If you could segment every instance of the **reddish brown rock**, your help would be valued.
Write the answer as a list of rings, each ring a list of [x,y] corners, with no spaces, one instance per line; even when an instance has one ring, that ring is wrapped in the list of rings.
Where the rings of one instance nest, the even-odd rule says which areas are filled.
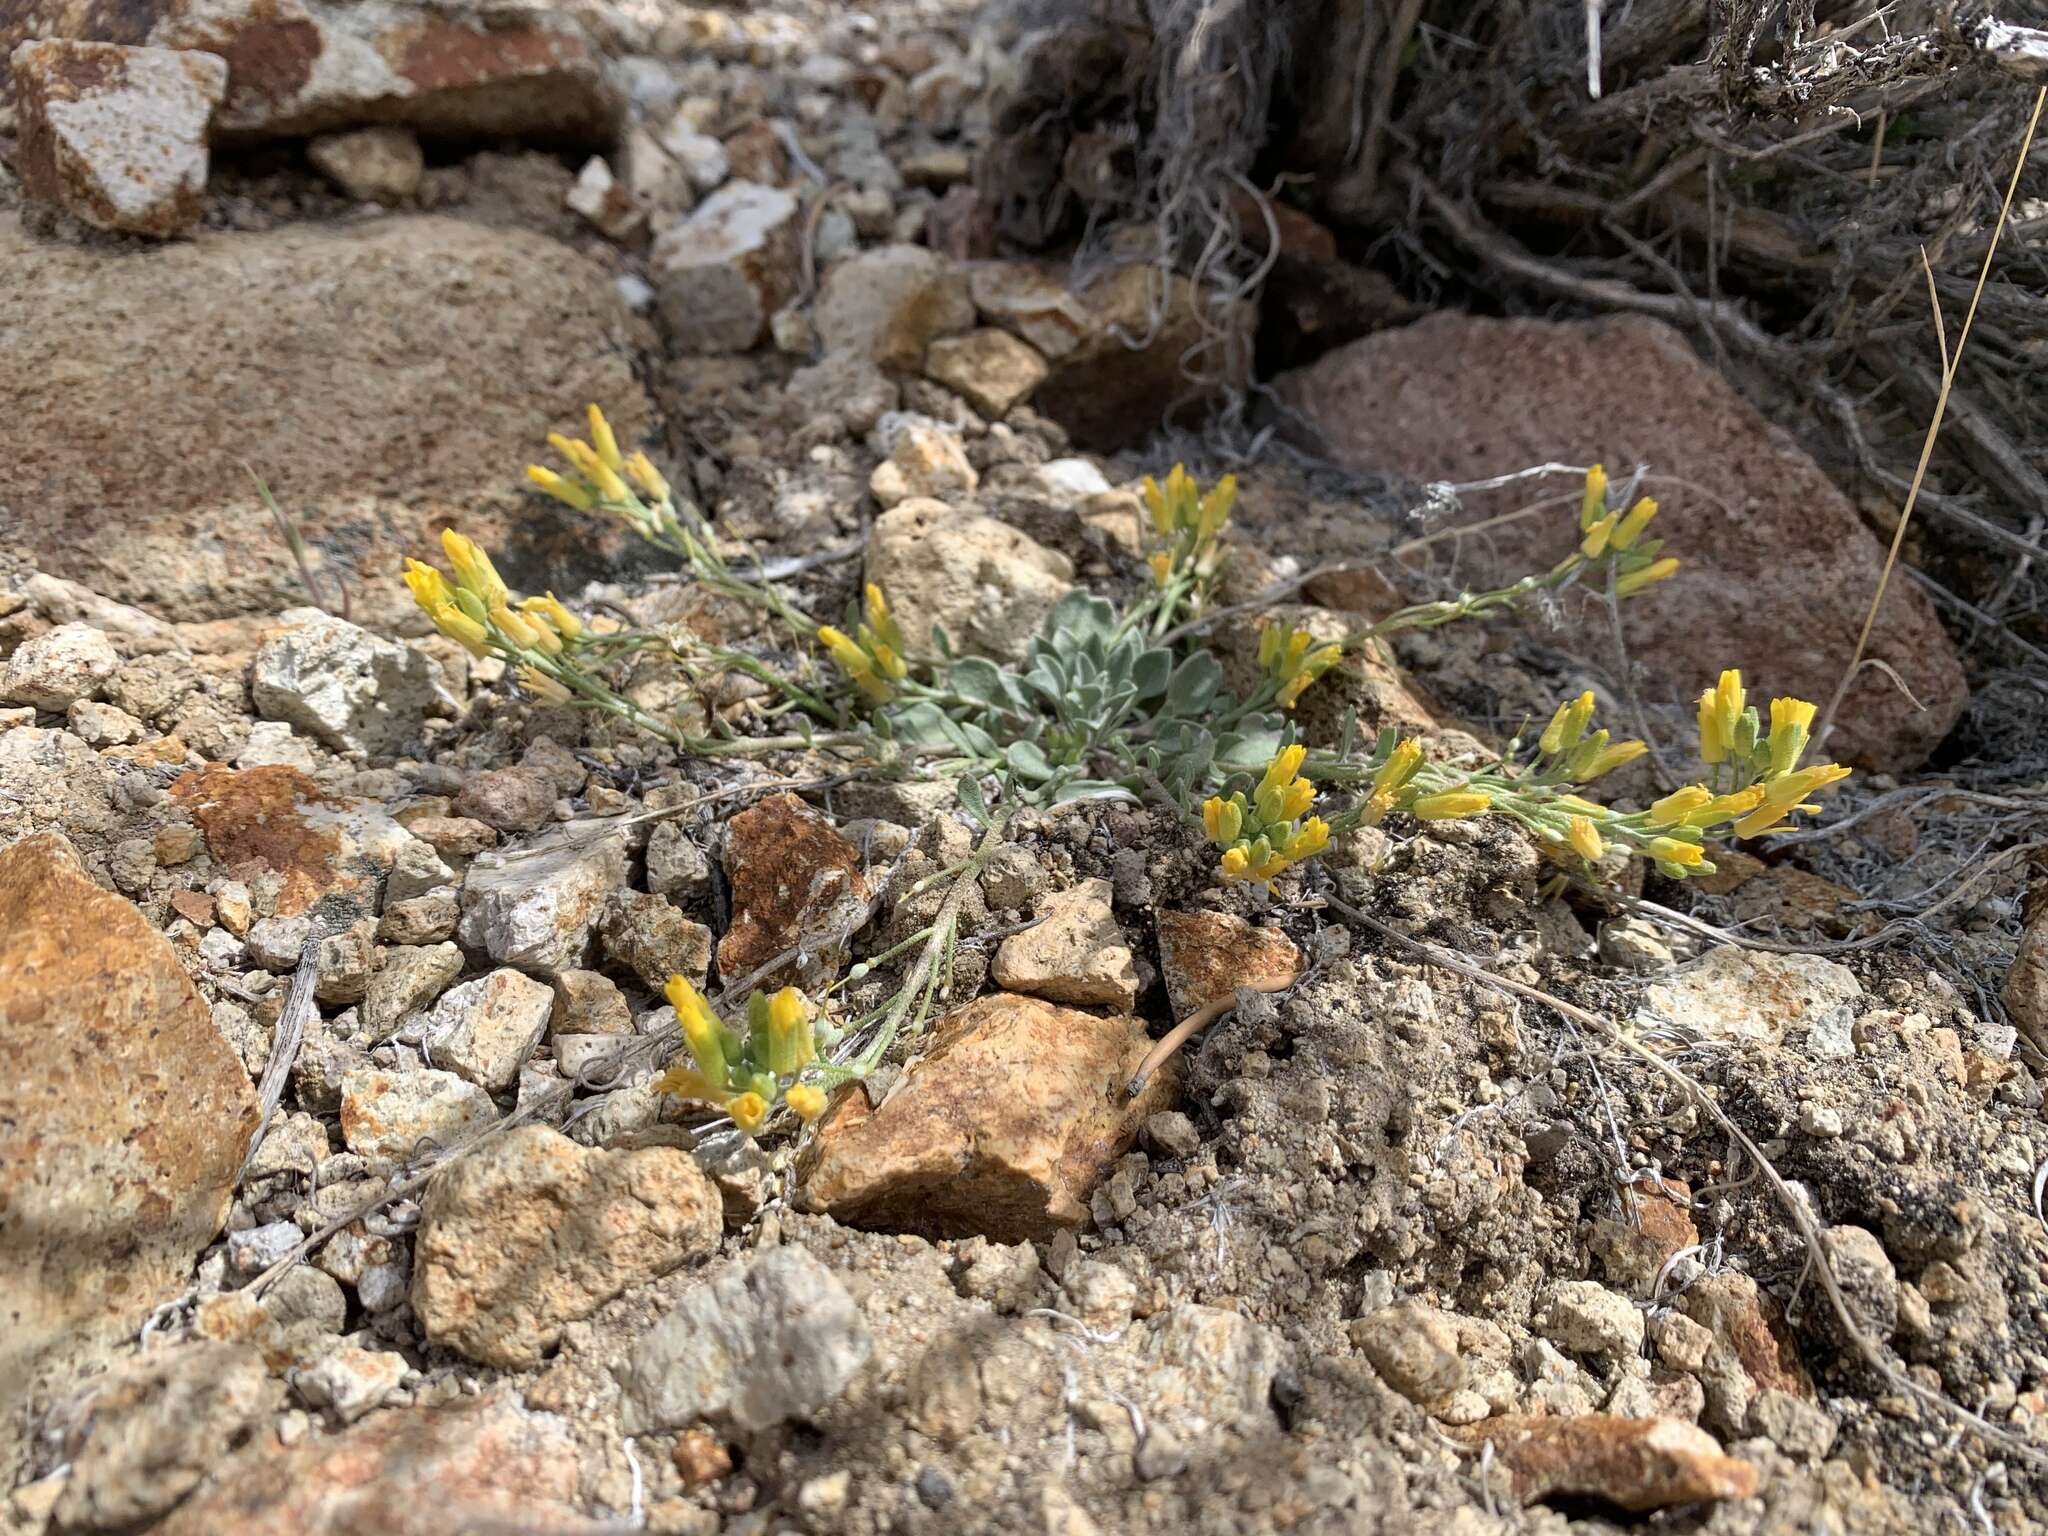
[[[1811,1400],[1815,1391],[1777,1304],[1751,1277],[1732,1270],[1704,1276],[1687,1289],[1679,1304],[1681,1311],[1710,1330],[1721,1347],[1729,1351],[1758,1391],[1775,1389]]]
[[[1740,667],[1755,697],[1788,694],[1825,703],[1842,677],[1883,564],[1884,548],[1818,466],[1699,359],[1676,330],[1635,317],[1571,323],[1439,314],[1407,327],[1361,339],[1278,381],[1282,397],[1304,413],[1339,460],[1356,469],[1399,472],[1423,480],[1471,481],[1551,460],[1603,461],[1617,477],[1643,462],[1662,508],[1655,530],[1686,565],[1677,578],[1622,609],[1630,656],[1652,672],[1651,691],[1681,700],[1696,696],[1723,667]],[[1845,702],[1824,755],[1894,769],[1917,764],[1950,729],[1967,695],[1959,662],[1927,599],[1912,582],[1892,581],[1873,632],[1868,656],[1883,661],[1925,709],[1913,709],[1883,669],[1866,669]],[[1550,568],[1575,536],[1569,507],[1555,515],[1497,526],[1459,550],[1460,580],[1475,588]],[[1472,521],[1516,509],[1536,494],[1521,484],[1465,498]],[[1605,635],[1606,616],[1578,603],[1575,621]]]
[[[1498,1467],[1506,1471],[1514,1497],[1524,1504],[1557,1497],[1595,1498],[1635,1513],[1685,1504],[1754,1497],[1759,1475],[1752,1463],[1727,1456],[1711,1435],[1693,1425],[1670,1419],[1628,1419],[1604,1413],[1571,1418],[1511,1415],[1461,1427],[1445,1427],[1443,1432],[1476,1449],[1491,1442]]]
[[[869,887],[860,870],[859,852],[826,817],[792,794],[773,795],[732,818],[728,825],[725,870],[732,892],[732,923],[717,947],[721,976],[730,981],[753,971],[835,916],[854,910],[869,897]],[[829,958],[820,953],[820,963],[829,966]]]
[[[851,1225],[948,1237],[980,1234],[1004,1243],[1043,1238],[1087,1220],[1092,1189],[1131,1145],[1148,1115],[1170,1106],[1179,1091],[1176,1067],[1161,1068],[1138,1098],[1127,1098],[1124,1087],[1150,1044],[1144,1026],[1134,1019],[1090,1014],[998,992],[978,999],[939,1021],[928,1049],[911,1064],[879,1110],[857,1086],[841,1095],[826,1114],[800,1165],[800,1203]]]
[[[448,1536],[451,1531],[497,1529],[546,1530],[550,1536],[580,1536],[607,1528],[580,1513],[578,1454],[564,1419],[521,1410],[513,1393],[495,1393],[439,1407],[378,1413],[336,1435],[313,1434],[288,1447],[267,1434],[216,1466],[210,1481],[152,1530],[154,1536],[404,1536]]]
[[[1162,970],[1175,1020],[1184,1019],[1207,1004],[1232,997],[1241,985],[1272,991],[1291,982],[1301,971],[1302,956],[1296,945],[1276,929],[1258,928],[1230,914],[1200,910],[1158,912],[1157,925]]]
[[[23,1406],[66,1386],[72,1373],[95,1362],[186,1282],[194,1256],[217,1234],[228,1212],[233,1183],[257,1119],[248,1079],[167,941],[132,903],[91,883],[71,846],[58,836],[40,834],[0,851],[0,1053],[10,1065],[0,1077],[0,1456],[0,1481],[11,1481],[17,1451],[30,1443],[17,1418]]]
[[[9,0],[0,6],[0,56],[27,38],[57,38],[201,51],[226,61],[226,93],[216,125],[225,134],[245,138],[300,135],[367,123],[402,123],[431,134],[478,138],[537,134],[599,146],[610,142],[622,104],[595,45],[576,20],[554,8],[515,0],[462,0],[434,8],[337,0]]]
[[[55,40],[25,43],[13,51],[11,64],[18,97],[19,147],[16,161],[25,195],[62,208],[97,227],[164,238],[188,231],[200,218],[208,170],[208,121],[226,86],[227,66],[216,55]]]
[[[186,811],[202,832],[209,852],[234,878],[250,884],[280,880],[274,915],[291,918],[316,908],[336,919],[375,913],[380,884],[409,835],[374,804],[328,796],[305,772],[283,764],[235,770],[218,763],[184,774],[170,785],[171,802]]]
[[[422,623],[401,578],[405,555],[440,561],[439,532],[450,524],[485,543],[508,581],[524,590],[567,589],[647,564],[645,548],[632,534],[522,490],[517,467],[538,452],[547,429],[579,431],[587,402],[602,402],[623,444],[640,445],[653,409],[633,370],[636,323],[603,266],[541,235],[443,217],[406,216],[244,233],[208,230],[109,262],[104,251],[30,237],[13,217],[0,217],[0,327],[11,366],[0,372],[0,504],[14,514],[8,532],[39,568],[178,622],[282,611],[304,601],[304,587],[284,541],[250,532],[271,525],[241,462],[251,459],[305,538],[318,575],[347,582],[359,623],[417,629]],[[108,516],[108,507],[149,508],[148,516]]]

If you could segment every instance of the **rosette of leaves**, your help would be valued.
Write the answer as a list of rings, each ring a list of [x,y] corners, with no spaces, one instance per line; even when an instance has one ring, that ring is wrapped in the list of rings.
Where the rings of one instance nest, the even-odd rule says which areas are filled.
[[[953,654],[943,631],[934,628],[933,642],[943,658],[931,693],[878,712],[878,724],[900,743],[951,752],[944,771],[960,775],[962,801],[980,813],[980,778],[998,774],[1018,798],[1041,805],[1095,798],[1133,798],[1154,783],[1182,802],[1218,775],[1258,770],[1282,739],[1280,716],[1246,712],[1221,690],[1222,667],[1203,649],[1178,657],[1169,648],[1151,644],[1103,598],[1077,589],[1060,600],[1015,667]]]

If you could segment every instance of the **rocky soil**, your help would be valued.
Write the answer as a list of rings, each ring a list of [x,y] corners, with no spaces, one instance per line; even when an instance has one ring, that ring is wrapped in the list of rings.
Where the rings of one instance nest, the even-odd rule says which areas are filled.
[[[1894,582],[1870,646],[1914,702],[1872,671],[1844,704],[1838,753],[1860,765],[1828,839],[1728,857],[1710,881],[1575,889],[1500,821],[1361,830],[1275,899],[1215,881],[1212,849],[1161,809],[1098,805],[1017,817],[970,891],[939,1020],[802,1134],[754,1142],[655,1090],[671,973],[708,986],[773,962],[857,1012],[889,994],[974,828],[948,786],[845,776],[823,758],[699,759],[523,696],[412,610],[398,568],[452,525],[486,543],[513,585],[770,654],[772,638],[631,538],[520,489],[518,469],[591,401],[822,614],[877,579],[909,620],[1008,657],[1075,584],[1124,593],[1144,578],[1137,478],[1172,461],[1154,431],[1197,401],[1189,354],[1267,321],[1138,259],[1084,272],[998,247],[973,172],[1033,35],[1027,9],[962,0],[823,2],[224,6],[0,0],[0,823],[0,1529],[11,1533],[898,1532],[1887,1532],[2048,1530],[2048,1225],[2040,1217],[2048,968],[2038,789],[1971,776],[1967,666],[1915,584]],[[1307,575],[1296,617],[1324,627],[1545,564],[1555,523],[1494,522],[1557,488],[1443,489],[1553,459],[1646,466],[1688,573],[1614,624],[1600,604],[1421,635],[1330,675],[1302,701],[1302,726],[1501,740],[1581,687],[1682,756],[1691,694],[1722,664],[1766,690],[1831,692],[1884,554],[1863,510],[1671,332],[1649,325],[1439,315],[1353,341],[1275,384],[1324,457],[1243,464],[1232,591]],[[647,662],[629,685],[645,706],[750,729],[767,703],[752,679]],[[1236,1008],[1132,1099],[1123,1084],[1170,1023],[1227,998]],[[873,913],[847,940],[779,960],[830,909]],[[1801,1229],[1824,1232],[1838,1309]]]

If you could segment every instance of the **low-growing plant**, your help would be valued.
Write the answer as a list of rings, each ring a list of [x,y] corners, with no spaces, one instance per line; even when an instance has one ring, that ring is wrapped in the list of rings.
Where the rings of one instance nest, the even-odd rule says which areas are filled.
[[[1351,830],[1401,816],[1424,822],[1501,816],[1524,828],[1553,860],[1582,873],[1612,857],[1642,855],[1673,879],[1711,872],[1710,842],[1758,836],[1815,807],[1809,797],[1850,772],[1837,764],[1802,765],[1815,706],[1793,698],[1772,699],[1766,723],[1732,670],[1699,698],[1700,779],[1631,812],[1589,798],[1589,786],[1648,750],[1596,727],[1591,692],[1563,702],[1531,742],[1518,735],[1497,757],[1430,759],[1419,739],[1386,729],[1365,747],[1347,716],[1333,741],[1302,742],[1290,712],[1307,691],[1351,656],[1402,632],[1488,616],[1586,582],[1618,602],[1649,592],[1680,569],[1648,531],[1659,509],[1649,496],[1616,507],[1600,466],[1587,472],[1572,548],[1552,567],[1501,587],[1407,607],[1327,641],[1276,617],[1263,620],[1251,681],[1232,692],[1208,636],[1239,611],[1212,608],[1237,488],[1230,476],[1204,491],[1182,467],[1142,488],[1151,530],[1143,583],[1119,601],[1078,588],[1063,597],[1014,663],[958,653],[942,627],[908,638],[881,588],[868,583],[842,625],[817,624],[776,582],[737,570],[710,521],[677,494],[643,453],[623,454],[600,410],[590,407],[590,439],[549,438],[570,472],[530,466],[530,481],[565,505],[616,519],[676,557],[704,586],[757,610],[799,645],[793,665],[709,643],[677,628],[638,631],[579,618],[551,594],[515,597],[478,546],[453,531],[443,537],[453,575],[410,561],[406,580],[434,625],[479,655],[500,655],[534,697],[613,715],[690,753],[737,755],[808,747],[858,762],[877,773],[951,779],[964,808],[987,829],[981,856],[1015,807],[1108,798],[1156,804],[1199,826],[1218,852],[1218,877],[1267,889]],[[824,1107],[820,1086],[872,1069],[900,1030],[921,1028],[956,942],[957,903],[945,904],[940,919],[889,954],[925,945],[905,987],[874,1013],[837,1031],[793,988],[742,999],[744,1028],[728,1024],[680,977],[670,990],[691,1058],[662,1080],[667,1090],[719,1105],[751,1133],[782,1103],[808,1121]],[[695,733],[627,698],[613,680],[623,657],[649,649],[746,674],[770,686],[792,730],[777,734]],[[820,1046],[873,1031],[852,1065],[822,1060]]]

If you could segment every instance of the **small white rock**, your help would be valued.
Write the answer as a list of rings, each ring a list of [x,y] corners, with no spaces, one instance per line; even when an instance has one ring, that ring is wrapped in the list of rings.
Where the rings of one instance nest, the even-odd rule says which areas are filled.
[[[87,624],[62,624],[22,643],[8,659],[0,677],[0,699],[52,711],[65,711],[76,701],[95,698],[121,665],[119,656],[105,635]]]

